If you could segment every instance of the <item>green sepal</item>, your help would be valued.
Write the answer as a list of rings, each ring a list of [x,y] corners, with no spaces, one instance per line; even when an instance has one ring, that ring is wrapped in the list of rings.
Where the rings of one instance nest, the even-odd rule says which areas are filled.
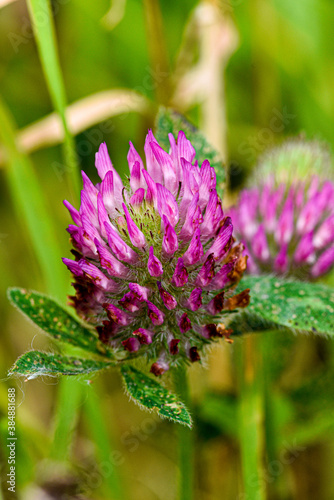
[[[170,392],[155,380],[129,365],[121,365],[121,371],[126,389],[131,398],[143,408],[149,410],[154,410],[161,416],[192,428],[192,419],[184,403],[179,400],[177,396]]]

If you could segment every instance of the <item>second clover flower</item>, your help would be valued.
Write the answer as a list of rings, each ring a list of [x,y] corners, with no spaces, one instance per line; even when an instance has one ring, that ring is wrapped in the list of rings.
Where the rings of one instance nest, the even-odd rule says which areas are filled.
[[[96,167],[102,183],[94,185],[83,172],[84,188],[81,193],[81,205],[79,211],[65,201],[74,223],[68,228],[74,248],[74,260],[62,259],[74,276],[75,293],[70,300],[80,316],[95,327],[101,340],[116,352],[142,354],[152,361],[151,371],[158,376],[181,360],[195,361],[200,359],[199,351],[216,337],[228,337],[231,333],[221,322],[221,317],[237,307],[246,307],[249,302],[248,290],[233,296],[233,290],[247,267],[242,245],[234,245],[232,220],[224,215],[216,188],[216,173],[207,160],[199,166],[195,158],[197,152],[181,130],[176,141],[173,135],[169,133],[170,153],[164,152],[150,130],[145,141],[146,170],[140,156],[131,143],[128,158],[130,176],[124,185],[119,175],[113,166],[104,143],[100,147],[96,157]]]

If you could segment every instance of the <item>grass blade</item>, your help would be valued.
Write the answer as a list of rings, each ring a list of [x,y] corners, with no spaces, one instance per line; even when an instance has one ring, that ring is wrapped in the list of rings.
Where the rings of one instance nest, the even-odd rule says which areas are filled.
[[[5,147],[8,159],[8,166],[5,171],[14,204],[23,223],[27,226],[41,270],[42,270],[47,288],[54,296],[58,296],[67,289],[67,278],[61,260],[61,252],[56,237],[56,233],[53,222],[47,211],[42,191],[39,185],[29,158],[25,156],[16,148],[15,137],[15,126],[9,111],[0,98],[0,136]]]
[[[80,183],[76,151],[74,141],[67,124],[65,112],[66,108],[66,97],[62,74],[59,61],[54,25],[49,0],[28,0],[28,5],[36,40],[41,62],[54,108],[58,112],[61,119],[65,135],[64,140],[64,158],[66,165],[65,171],[68,173],[68,178],[73,198],[78,195],[80,188]]]
[[[83,387],[82,382],[70,377],[63,377],[59,386],[57,396],[57,408],[55,414],[54,434],[50,456],[53,460],[64,462],[69,456],[71,451],[70,446],[73,440],[73,434],[76,427],[79,415],[79,407],[81,406],[83,397]]]

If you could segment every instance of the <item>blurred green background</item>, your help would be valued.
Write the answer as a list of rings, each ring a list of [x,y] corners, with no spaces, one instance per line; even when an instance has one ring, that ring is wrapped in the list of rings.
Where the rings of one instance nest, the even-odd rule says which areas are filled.
[[[285,0],[184,1],[150,0],[82,0],[55,0],[52,5],[61,70],[68,104],[77,103],[67,113],[74,134],[79,166],[97,183],[94,156],[100,142],[106,141],[115,168],[124,176],[129,139],[142,153],[144,136],[153,123],[158,104],[173,106],[202,128],[211,142],[220,150],[230,171],[229,200],[246,181],[259,155],[268,147],[298,133],[334,144],[334,53],[333,46],[334,4],[329,0],[306,0],[298,3]],[[34,38],[29,11],[23,0],[0,0],[0,75],[1,89],[0,138],[4,141],[0,149],[0,211],[1,319],[0,356],[2,382],[0,388],[1,441],[0,456],[2,482],[6,480],[6,435],[7,387],[16,386],[18,407],[17,495],[9,495],[3,483],[3,498],[35,499],[176,499],[176,426],[139,410],[124,394],[119,377],[112,371],[92,380],[61,386],[56,379],[24,381],[6,379],[6,373],[19,354],[33,348],[54,349],[50,342],[25,321],[6,299],[6,288],[16,285],[51,293],[63,303],[70,288],[70,276],[59,257],[71,255],[66,228],[70,219],[62,203],[63,198],[76,203],[74,189],[77,181],[75,171],[64,154],[56,121],[48,119],[61,95],[56,69],[50,68],[49,87]],[[334,492],[331,475],[334,465],[334,419],[331,343],[308,338],[298,342],[292,335],[274,334],[267,347],[270,393],[266,432],[276,435],[267,451],[262,481],[272,499],[333,500]],[[190,378],[196,417],[196,499],[214,500],[219,498],[249,500],[242,492],[235,406],[237,390],[233,365],[233,347],[224,344],[212,350],[204,367],[191,367]],[[10,151],[6,122],[10,115],[17,128],[17,146],[22,156]],[[44,1],[31,1],[38,11],[37,27],[49,31]],[[38,211],[34,181],[43,200],[45,211]],[[110,450],[103,436],[103,421],[110,440]],[[44,223],[53,237],[45,239]],[[40,255],[35,251],[40,238]]]

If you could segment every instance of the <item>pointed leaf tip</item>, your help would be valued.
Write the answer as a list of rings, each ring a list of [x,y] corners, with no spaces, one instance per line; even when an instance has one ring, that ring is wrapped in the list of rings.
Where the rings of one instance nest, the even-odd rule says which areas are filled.
[[[141,406],[148,410],[156,410],[160,416],[192,428],[192,420],[190,415],[183,402],[180,401],[177,396],[170,392],[160,384],[147,375],[128,365],[122,365],[121,370],[126,389],[132,399]]]

